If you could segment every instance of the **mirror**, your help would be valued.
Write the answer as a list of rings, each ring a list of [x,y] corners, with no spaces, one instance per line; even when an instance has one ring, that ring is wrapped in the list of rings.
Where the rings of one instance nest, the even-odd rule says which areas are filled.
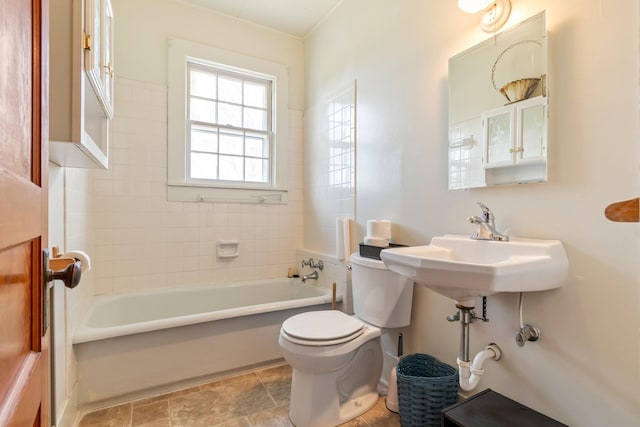
[[[547,38],[544,11],[513,27],[495,35],[483,42],[454,56],[449,59],[449,129],[448,152],[448,179],[449,189],[475,188],[503,184],[542,182],[547,180],[548,107],[547,86],[548,77],[547,56]]]

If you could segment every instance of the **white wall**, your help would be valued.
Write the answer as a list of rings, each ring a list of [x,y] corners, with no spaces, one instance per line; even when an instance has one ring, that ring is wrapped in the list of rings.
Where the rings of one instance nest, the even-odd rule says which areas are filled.
[[[471,328],[472,353],[480,350],[491,340],[499,344],[505,354],[500,362],[488,362],[478,390],[489,387],[563,422],[575,426],[635,425],[640,415],[640,281],[637,263],[640,258],[640,230],[638,224],[608,222],[602,212],[609,203],[639,196],[638,44],[639,14],[638,1],[514,0],[509,26],[545,9],[549,32],[550,74],[549,179],[547,183],[456,191],[447,191],[447,58],[488,37],[479,28],[479,17],[460,12],[455,2],[352,0],[343,2],[333,15],[305,41],[305,112],[320,108],[334,92],[352,80],[358,80],[357,154],[357,236],[362,240],[366,219],[387,218],[394,221],[394,241],[409,244],[426,244],[435,234],[473,232],[465,218],[478,213],[474,202],[483,201],[495,212],[499,228],[515,236],[562,239],[571,261],[571,277],[562,289],[525,295],[524,320],[541,328],[543,338],[520,349],[513,340],[518,329],[517,295],[499,295],[488,298],[490,323],[474,323]],[[416,287],[412,326],[405,336],[410,351],[430,353],[455,366],[459,339],[459,325],[446,322],[445,316],[455,312],[453,302],[422,287]],[[305,177],[305,248],[321,253],[333,254],[333,245],[324,238],[321,219],[315,215],[315,206],[322,204],[322,196],[311,191],[314,182],[323,182],[322,167],[313,167]],[[317,131],[327,125],[314,114],[305,114],[305,153],[320,152],[323,142]]]
[[[304,105],[304,67],[303,44],[300,39],[272,30],[245,22],[230,16],[216,13],[206,9],[184,3],[179,0],[112,0],[116,24],[115,33],[115,57],[116,75],[134,80],[167,85],[167,37],[181,38],[286,65],[289,71],[289,109],[301,110]]]

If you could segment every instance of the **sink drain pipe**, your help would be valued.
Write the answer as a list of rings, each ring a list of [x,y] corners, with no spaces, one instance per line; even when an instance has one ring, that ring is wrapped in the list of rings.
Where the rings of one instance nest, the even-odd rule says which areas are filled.
[[[501,350],[495,343],[491,343],[486,346],[484,350],[477,353],[472,362],[458,358],[457,362],[459,369],[459,384],[462,390],[467,391],[471,391],[477,386],[484,371],[482,367],[485,361],[489,359],[499,360],[501,357]]]
[[[500,360],[502,353],[497,344],[493,343],[488,344],[485,349],[476,354],[472,362],[469,355],[469,327],[474,318],[472,307],[456,306],[460,310],[456,315],[447,317],[449,321],[460,320],[461,324],[461,331],[459,356],[457,359],[457,363],[459,370],[459,384],[462,390],[467,391],[471,391],[478,385],[480,378],[484,372],[483,367],[484,362],[489,359]]]

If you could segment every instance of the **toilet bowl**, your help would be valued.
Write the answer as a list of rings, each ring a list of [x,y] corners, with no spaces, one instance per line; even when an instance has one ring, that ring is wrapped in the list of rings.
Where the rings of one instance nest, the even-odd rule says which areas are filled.
[[[413,289],[413,282],[388,270],[381,261],[363,258],[354,253],[351,258],[353,298],[355,315],[351,316],[336,310],[313,311],[296,315],[282,322],[279,341],[283,356],[293,369],[289,417],[296,427],[329,427],[341,424],[357,417],[375,405],[378,398],[377,388],[382,372],[383,358],[380,340],[381,328],[405,326],[409,324]]]
[[[279,342],[284,357],[292,367],[293,372],[290,403],[290,417],[294,425],[301,427],[327,427],[340,424],[358,416],[375,405],[378,395],[376,390],[382,367],[382,354],[379,339],[381,333],[380,329],[338,311],[327,310],[303,313],[288,319],[282,326]],[[293,337],[286,332],[298,322],[312,326],[325,325],[327,321],[341,322],[359,330],[351,331],[348,337],[337,335],[331,338],[328,334],[324,340],[310,338],[306,341],[299,335]]]

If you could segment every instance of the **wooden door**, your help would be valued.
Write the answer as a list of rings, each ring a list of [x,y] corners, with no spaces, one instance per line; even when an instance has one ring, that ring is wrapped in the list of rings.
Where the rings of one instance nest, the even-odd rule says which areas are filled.
[[[48,333],[44,324],[43,308],[45,297],[42,281],[42,250],[47,244],[47,216],[48,54],[47,0],[0,0],[0,426],[49,426],[48,398],[49,376]]]

